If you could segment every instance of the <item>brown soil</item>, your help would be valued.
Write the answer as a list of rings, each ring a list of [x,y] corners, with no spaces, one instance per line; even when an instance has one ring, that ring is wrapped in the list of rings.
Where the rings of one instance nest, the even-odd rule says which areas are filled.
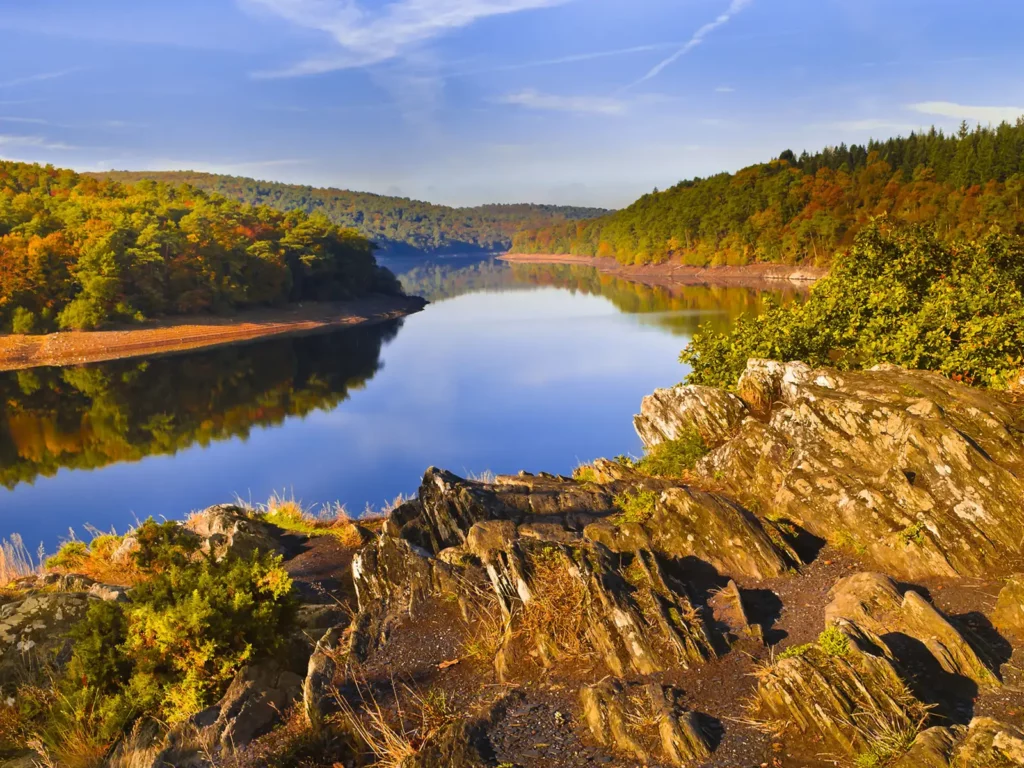
[[[812,284],[827,274],[827,270],[815,267],[774,264],[754,264],[743,266],[697,267],[674,262],[652,265],[623,265],[614,259],[562,254],[520,254],[508,253],[499,258],[514,263],[555,264],[580,264],[595,267],[600,271],[634,281],[652,285],[689,284],[719,284],[724,283],[763,288],[766,283],[784,281]]]
[[[40,366],[77,364],[174,352],[227,344],[285,334],[305,333],[330,328],[384,321],[420,311],[426,303],[419,297],[373,296],[347,302],[299,304],[283,308],[250,310],[227,317],[198,316],[173,318],[125,328],[97,331],[64,332],[38,336],[0,335],[0,371],[25,369]]]

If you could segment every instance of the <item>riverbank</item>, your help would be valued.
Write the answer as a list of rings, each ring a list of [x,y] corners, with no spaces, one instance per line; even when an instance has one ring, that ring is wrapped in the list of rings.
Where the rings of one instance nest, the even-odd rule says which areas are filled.
[[[602,272],[638,282],[655,285],[680,284],[705,284],[724,283],[762,288],[765,283],[783,281],[807,285],[812,284],[826,275],[827,269],[805,266],[761,263],[742,266],[700,267],[671,262],[645,265],[624,265],[611,258],[601,258],[568,254],[525,254],[507,253],[498,258],[511,263],[542,264],[578,264],[591,266]]]
[[[364,298],[343,302],[298,304],[293,306],[245,311],[228,317],[188,316],[151,322],[142,325],[101,331],[76,331],[34,336],[10,335],[0,336],[0,371],[18,370],[42,366],[59,366],[88,363],[198,349],[287,334],[305,333],[332,328],[379,322],[404,316],[422,310],[426,303],[422,298],[377,294]]]

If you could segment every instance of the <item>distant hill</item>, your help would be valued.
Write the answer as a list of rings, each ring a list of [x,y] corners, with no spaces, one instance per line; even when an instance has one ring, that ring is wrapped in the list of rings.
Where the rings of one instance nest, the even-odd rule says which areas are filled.
[[[470,250],[507,250],[516,231],[595,217],[608,213],[607,209],[533,204],[497,204],[458,208],[401,198],[361,192],[261,181],[249,178],[187,171],[158,172],[111,171],[91,175],[131,184],[147,179],[173,185],[186,184],[243,203],[268,206],[282,211],[299,210],[309,213],[321,211],[337,224],[353,228],[372,240],[385,252],[449,253]]]
[[[848,248],[859,231],[875,217],[885,215],[895,221],[932,226],[942,239],[973,238],[997,225],[1005,232],[1024,233],[1024,120],[971,130],[964,123],[954,135],[935,130],[861,145],[830,147],[813,154],[784,151],[777,159],[729,173],[683,181],[669,189],[646,194],[629,207],[590,221],[523,230],[514,238],[513,250],[521,253],[572,254],[613,257],[623,263],[647,264],[670,261],[696,265],[742,265],[754,262],[806,263],[827,267],[836,252]]]

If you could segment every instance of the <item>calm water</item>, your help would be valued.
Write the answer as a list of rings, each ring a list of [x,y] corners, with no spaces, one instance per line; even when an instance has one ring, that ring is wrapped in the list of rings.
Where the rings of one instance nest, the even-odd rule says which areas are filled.
[[[352,513],[415,490],[425,468],[433,464],[461,473],[539,471],[568,472],[581,461],[641,450],[630,421],[644,395],[659,386],[671,385],[686,375],[677,354],[697,325],[708,320],[724,327],[741,312],[757,311],[761,296],[748,288],[654,289],[609,278],[584,267],[509,267],[498,262],[453,260],[414,268],[394,263],[408,286],[435,302],[422,313],[388,324],[186,354],[71,368],[0,374],[0,536],[20,533],[31,549],[41,542],[51,551],[71,527],[83,538],[86,525],[120,530],[148,516],[173,518],[237,496],[260,503],[276,490],[310,503],[342,502]]]

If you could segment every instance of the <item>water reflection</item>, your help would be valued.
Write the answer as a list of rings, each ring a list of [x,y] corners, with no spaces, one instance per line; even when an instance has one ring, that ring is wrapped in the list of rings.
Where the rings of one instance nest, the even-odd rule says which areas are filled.
[[[6,405],[0,421],[0,483],[8,488],[56,473],[59,468],[94,469],[116,462],[135,461],[150,455],[173,454],[192,445],[248,437],[252,429],[281,424],[285,418],[336,407],[378,372],[382,345],[394,338],[402,324],[401,320],[328,334],[288,338],[144,360],[128,360],[71,368],[46,368],[0,374],[0,397]]]
[[[758,312],[765,297],[755,289],[640,285],[576,265],[510,265],[477,255],[396,269],[408,289],[433,301],[422,313],[389,324],[148,359],[0,374],[0,485],[0,537],[19,531],[31,545],[42,540],[51,551],[69,526],[127,527],[136,517],[176,517],[238,495],[261,502],[273,491],[291,492],[308,502],[343,502],[353,512],[415,490],[424,469],[431,464],[461,472],[570,471],[579,461],[641,450],[630,420],[642,397],[656,387],[677,383],[687,372],[676,360],[687,336],[703,321],[725,326],[744,312]],[[773,290],[777,300],[789,300],[792,295]]]

